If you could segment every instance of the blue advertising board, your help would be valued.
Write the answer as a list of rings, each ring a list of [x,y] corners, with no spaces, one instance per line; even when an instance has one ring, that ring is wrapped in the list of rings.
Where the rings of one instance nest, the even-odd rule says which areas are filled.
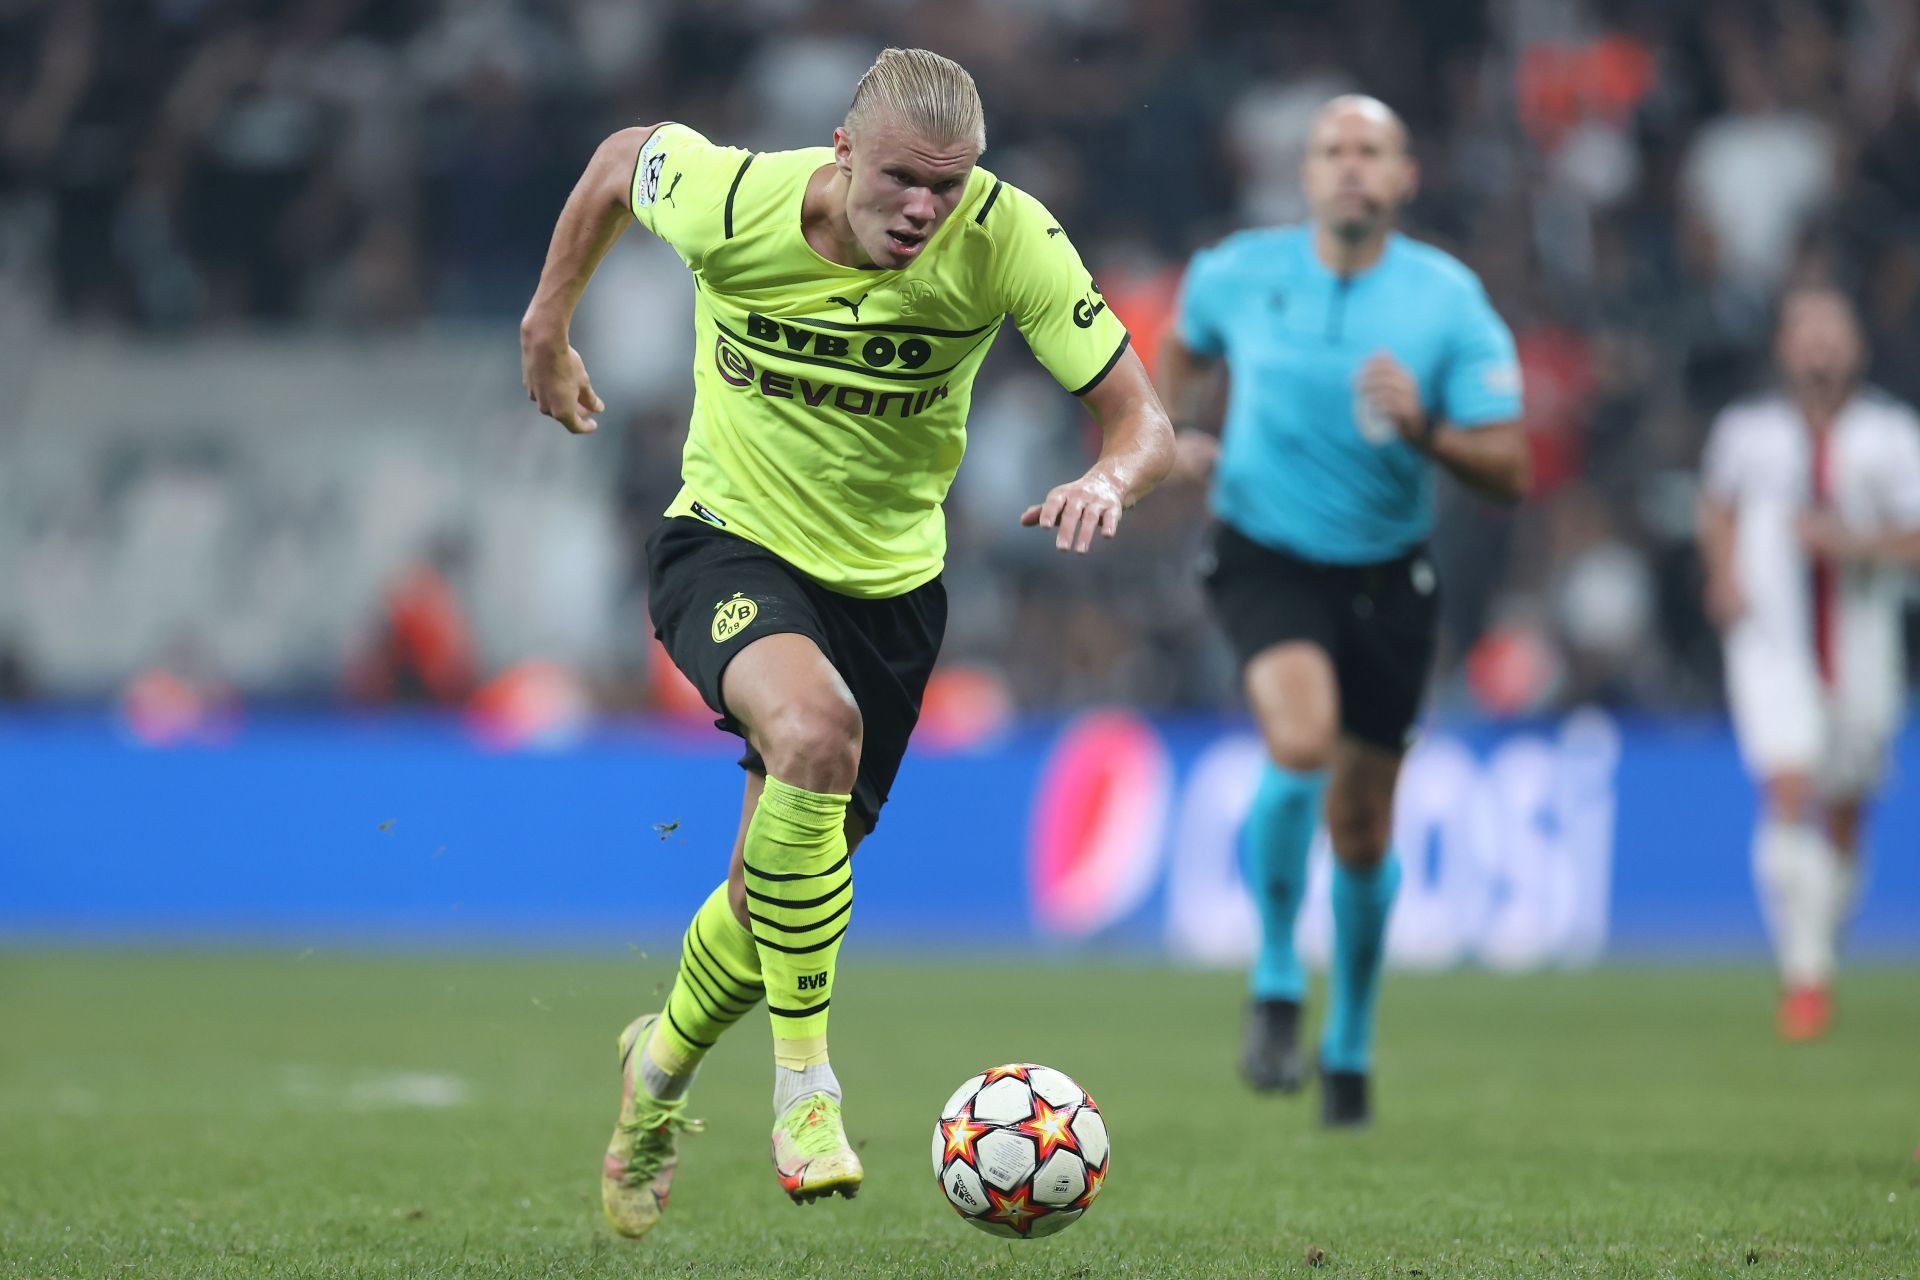
[[[612,722],[546,750],[499,750],[451,719],[255,718],[217,742],[159,747],[142,744],[107,714],[0,717],[0,938],[99,941],[369,942],[384,945],[654,945],[671,940],[723,872],[740,810],[737,741],[701,727]],[[854,945],[945,949],[1098,946],[1203,962],[1238,963],[1252,950],[1256,920],[1238,876],[1237,830],[1260,765],[1260,746],[1242,721],[1146,719],[1125,711],[1097,711],[1066,720],[1022,722],[986,742],[911,755],[878,831],[859,854]],[[1527,726],[1441,726],[1420,740],[1403,776],[1395,839],[1408,869],[1388,943],[1396,964],[1521,969],[1588,964],[1608,955],[1654,952],[1760,953],[1764,941],[1747,870],[1753,793],[1720,720],[1619,720],[1590,711]],[[1920,952],[1920,794],[1899,782],[1920,764],[1920,736],[1900,739],[1893,782],[1872,826],[1869,881],[1852,939],[1873,951]],[[1329,929],[1324,890],[1312,885],[1300,923],[1308,957],[1324,954]],[[1324,847],[1310,875],[1325,882]]]

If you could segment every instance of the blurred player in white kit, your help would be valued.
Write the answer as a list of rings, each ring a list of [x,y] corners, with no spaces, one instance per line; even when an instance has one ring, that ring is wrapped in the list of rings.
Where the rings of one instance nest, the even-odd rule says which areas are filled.
[[[1908,569],[1920,562],[1920,419],[1911,407],[1861,383],[1866,348],[1855,312],[1845,295],[1830,287],[1801,287],[1784,299],[1774,349],[1782,384],[1776,393],[1727,407],[1713,425],[1703,464],[1700,534],[1708,613],[1723,635],[1729,704],[1743,757],[1763,794],[1753,840],[1753,875],[1783,982],[1778,1028],[1788,1040],[1817,1039],[1829,1023],[1839,933],[1857,898],[1863,817],[1885,771],[1885,758],[1905,703],[1901,618]]]

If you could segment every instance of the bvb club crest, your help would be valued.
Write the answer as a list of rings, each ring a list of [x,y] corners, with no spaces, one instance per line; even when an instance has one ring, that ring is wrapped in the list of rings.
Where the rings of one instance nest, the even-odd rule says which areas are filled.
[[[900,307],[901,313],[907,315],[915,314],[921,306],[931,300],[934,291],[931,285],[923,280],[907,280],[898,287],[901,298]]]
[[[736,592],[732,597],[716,605],[711,630],[712,639],[716,643],[722,643],[734,637],[752,623],[757,616],[758,608],[754,600]]]

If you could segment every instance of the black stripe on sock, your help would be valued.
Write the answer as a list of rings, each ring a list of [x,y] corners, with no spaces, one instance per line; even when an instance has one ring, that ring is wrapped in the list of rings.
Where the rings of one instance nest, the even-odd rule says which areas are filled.
[[[742,1001],[728,998],[722,986],[705,969],[696,956],[689,951],[683,959],[682,974],[698,986],[710,1004],[717,1004],[726,1012],[728,1021],[742,1016],[756,1004],[757,1000]],[[735,1005],[742,1006],[736,1010]]]
[[[810,1007],[794,1010],[784,1009],[774,1005],[770,1001],[768,1006],[769,1012],[777,1016],[791,1018],[798,1018],[805,1017],[824,1010],[830,1005],[830,997]]]
[[[840,939],[846,931],[844,924],[841,929],[831,936],[817,943],[804,946],[789,946],[763,938],[756,932],[755,936],[756,942],[759,946],[786,954],[797,955],[814,953],[824,949]]]
[[[729,1024],[745,1014],[746,1009],[734,1010],[726,1001],[720,1000],[693,969],[683,968],[681,977],[686,980],[683,987],[701,1007],[707,1017],[717,1022]]]
[[[713,1046],[711,1042],[703,1041],[689,1035],[684,1030],[673,1017],[671,1007],[671,1001],[669,1000],[665,1013],[666,1018],[680,1036],[689,1043],[704,1050],[710,1050]]]
[[[733,180],[726,198],[724,210],[724,238],[730,239],[734,236],[733,215],[735,196],[747,169],[755,157],[753,153],[749,153],[742,163]]]
[[[832,890],[815,898],[804,900],[790,900],[759,893],[748,887],[744,890],[748,898],[774,906],[794,910],[806,909],[823,905],[851,887],[852,882],[850,874],[844,882]]]
[[[743,861],[744,870],[759,879],[772,882],[787,882],[820,878],[832,874],[848,864],[850,853],[823,871],[812,873],[792,873],[780,874],[764,872]]]
[[[810,932],[824,927],[840,917],[850,910],[851,898],[840,908],[824,917],[801,924],[789,925],[749,912],[749,918],[786,934],[797,934]]]
[[[746,1000],[750,1004],[757,1003],[764,991],[764,984],[741,980],[730,968],[720,961],[705,940],[696,923],[690,930],[695,948],[702,959],[718,974],[724,977],[729,988],[729,996],[733,995],[731,988],[737,988],[748,993],[734,998]]]

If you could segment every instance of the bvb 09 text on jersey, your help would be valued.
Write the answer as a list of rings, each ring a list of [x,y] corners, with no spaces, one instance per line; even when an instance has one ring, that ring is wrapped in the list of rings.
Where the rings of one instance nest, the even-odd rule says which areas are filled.
[[[803,375],[791,375],[768,370],[757,370],[748,357],[724,337],[716,339],[715,362],[720,378],[732,387],[756,389],[762,396],[777,399],[797,399],[811,407],[829,406],[855,416],[896,416],[902,419],[915,416],[948,397],[949,389],[945,381],[930,389],[875,392],[867,388],[839,385],[823,381],[817,383]]]

